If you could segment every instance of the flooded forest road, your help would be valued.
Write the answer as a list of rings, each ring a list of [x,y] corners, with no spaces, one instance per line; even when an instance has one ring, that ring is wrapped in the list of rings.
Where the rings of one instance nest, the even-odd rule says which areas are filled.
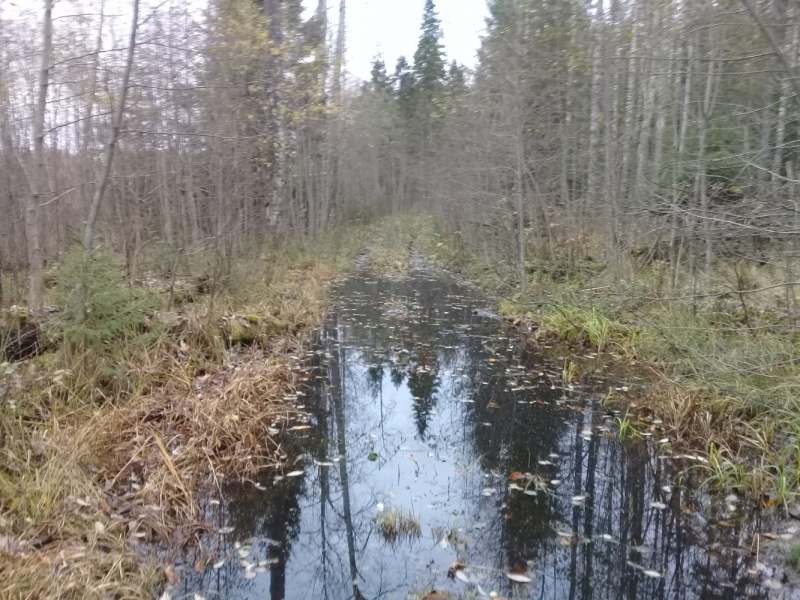
[[[174,597],[284,600],[417,599],[436,590],[429,598],[664,599],[767,598],[769,592],[755,576],[758,516],[746,515],[733,498],[715,500],[681,485],[678,468],[686,470],[688,461],[675,459],[657,421],[645,429],[651,437],[622,444],[617,439],[614,415],[602,404],[610,386],[627,386],[602,374],[602,357],[582,357],[573,390],[563,384],[564,361],[504,330],[501,321],[480,316],[489,303],[479,292],[441,273],[419,266],[403,276],[379,277],[364,268],[337,281],[332,287],[329,313],[314,350],[304,359],[311,375],[295,401],[309,413],[308,423],[289,426],[283,437],[290,467],[280,476],[267,472],[261,481],[222,485],[221,495],[203,499],[204,516],[218,531],[203,542],[203,558],[213,557],[214,565],[187,570]]]

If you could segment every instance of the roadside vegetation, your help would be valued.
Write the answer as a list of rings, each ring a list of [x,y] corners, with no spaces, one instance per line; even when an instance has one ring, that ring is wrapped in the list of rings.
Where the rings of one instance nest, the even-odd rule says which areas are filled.
[[[198,519],[198,491],[201,484],[218,485],[224,478],[253,477],[266,468],[282,470],[278,438],[299,415],[289,396],[305,377],[290,355],[301,356],[303,340],[321,320],[328,281],[350,267],[363,247],[381,247],[379,268],[403,270],[410,253],[408,228],[383,225],[358,226],[309,244],[285,244],[238,262],[228,271],[213,272],[213,256],[181,265],[181,274],[162,272],[154,259],[143,281],[130,285],[119,257],[99,247],[87,255],[81,247],[69,252],[54,273],[45,295],[55,311],[39,321],[20,308],[2,312],[5,350],[13,348],[21,326],[35,327],[41,349],[25,361],[0,363],[0,435],[3,463],[0,473],[0,548],[5,556],[0,565],[0,597],[83,598],[146,598],[165,576],[164,565],[140,561],[139,545],[173,540],[177,530],[183,543],[204,530]],[[407,517],[399,515],[398,534],[409,534]]]
[[[658,416],[668,424],[678,444],[685,449],[704,451],[709,459],[707,483],[719,488],[746,491],[755,499],[767,505],[783,505],[797,497],[800,483],[800,369],[795,322],[784,281],[784,267],[775,260],[751,261],[720,259],[714,283],[702,294],[691,294],[690,281],[671,290],[664,283],[668,264],[655,260],[641,268],[631,265],[635,276],[617,285],[608,269],[588,255],[571,274],[553,274],[548,261],[537,262],[537,240],[531,238],[526,291],[522,294],[516,269],[501,261],[488,261],[463,241],[461,232],[432,237],[425,245],[428,256],[466,275],[497,295],[499,311],[513,320],[534,325],[537,343],[567,343],[577,354],[604,353],[619,367],[634,366],[647,372],[648,389],[632,389],[625,397],[638,399],[639,409]],[[623,406],[626,398],[612,392],[608,399]],[[634,430],[628,417],[623,431],[628,438]]]

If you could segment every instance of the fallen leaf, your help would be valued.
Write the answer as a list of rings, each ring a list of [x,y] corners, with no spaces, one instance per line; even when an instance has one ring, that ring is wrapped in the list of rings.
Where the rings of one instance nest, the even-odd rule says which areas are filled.
[[[295,477],[302,476],[304,473],[304,471],[300,470],[296,471],[293,471],[287,474],[286,477]]]
[[[718,521],[717,524],[721,526],[731,528],[735,528],[735,524],[732,523],[727,521]]]
[[[214,570],[218,570],[224,566],[227,560],[223,559],[219,561],[215,563],[214,562],[213,568]]]
[[[218,530],[217,532],[222,535],[226,535],[231,533],[234,531],[234,527],[226,526],[228,527],[223,527],[219,529]]]
[[[458,579],[466,583],[470,583],[470,581],[466,574],[462,571],[460,570],[455,572],[455,577]]]
[[[510,480],[515,481],[520,479],[523,478],[523,474],[520,472],[512,472],[509,477]]]
[[[643,574],[649,577],[655,578],[659,578],[663,577],[662,573],[652,570],[645,570],[644,569]]]
[[[292,427],[287,430],[290,431],[296,431],[312,429],[310,425],[298,425]]]
[[[529,577],[524,575],[512,573],[506,573],[506,576],[511,580],[520,583],[529,583],[533,580]]]
[[[455,578],[457,572],[465,567],[465,565],[457,561],[450,563],[448,570],[448,578],[452,579]]]
[[[164,572],[168,582],[172,584],[178,584],[181,580],[180,576],[173,570],[171,566],[170,566],[166,568],[165,567]]]
[[[373,462],[377,461],[378,458],[378,454],[374,452],[370,452],[368,456],[368,460]]]
[[[195,570],[201,574],[204,570],[204,564],[202,560],[198,560],[195,565]]]

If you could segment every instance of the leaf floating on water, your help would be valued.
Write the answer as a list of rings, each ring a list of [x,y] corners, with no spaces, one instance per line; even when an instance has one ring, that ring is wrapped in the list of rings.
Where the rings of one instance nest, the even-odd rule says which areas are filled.
[[[244,578],[247,580],[251,580],[255,578],[257,575],[255,568],[255,565],[248,565],[248,566],[245,570],[244,574]]]
[[[643,573],[645,575],[652,578],[659,578],[663,577],[663,574],[657,571],[651,570],[644,570]]]
[[[378,454],[374,452],[370,452],[368,456],[368,460],[373,462],[377,461],[378,458]]]
[[[496,493],[496,489],[492,488],[484,488],[482,491],[482,495],[487,497],[491,496]]]
[[[175,572],[171,565],[163,569],[168,582],[173,585],[179,583],[181,580],[180,576]]]
[[[582,506],[587,498],[587,496],[574,496],[572,499],[572,504],[578,506]]]
[[[234,527],[228,526],[221,528],[217,530],[218,534],[225,535],[232,533],[234,531]]]
[[[450,563],[448,570],[448,578],[452,579],[455,578],[457,572],[464,568],[465,565],[457,561]]]
[[[213,568],[214,570],[218,570],[222,568],[226,563],[226,559],[223,559],[219,561],[215,563],[214,562]]]
[[[631,549],[642,555],[648,555],[653,553],[653,549],[648,546],[644,545],[639,545],[641,546],[635,546],[631,547]]]
[[[660,509],[658,510],[663,510],[667,508],[667,505],[663,503],[659,502],[651,502],[650,506],[653,508]]]
[[[521,472],[515,471],[510,474],[509,479],[513,481],[516,481],[523,478],[523,474]]]
[[[600,536],[602,540],[614,542],[618,541],[611,535],[609,534],[603,534]]]
[[[462,570],[458,570],[455,574],[455,577],[460,580],[466,583],[470,583],[470,579],[469,578]]]
[[[540,460],[539,459],[538,464],[544,466],[549,466],[554,465],[554,463],[550,461],[546,460]]]
[[[520,583],[528,583],[533,582],[531,578],[525,575],[518,574],[512,573],[506,573],[506,576],[511,580]]]
[[[729,528],[735,528],[735,524],[728,521],[721,520],[717,522],[718,525]]]
[[[303,475],[305,471],[301,470],[296,470],[298,471],[293,471],[287,474],[286,477],[298,477]]]
[[[297,425],[288,429],[288,431],[298,431],[311,429],[311,425]]]
[[[570,538],[574,537],[575,535],[573,532],[559,531],[558,530],[557,534],[559,537]]]

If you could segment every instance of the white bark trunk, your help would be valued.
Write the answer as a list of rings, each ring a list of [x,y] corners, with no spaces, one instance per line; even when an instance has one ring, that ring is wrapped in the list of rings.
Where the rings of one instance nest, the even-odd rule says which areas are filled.
[[[126,99],[130,85],[130,77],[135,51],[138,26],[139,0],[133,0],[133,14],[129,44],[119,96],[117,107],[113,118],[112,129],[106,148],[100,180],[97,183],[85,226],[84,239],[84,247],[87,251],[92,249],[94,243],[95,227],[100,208],[111,173],[113,166],[113,160],[117,143],[119,139],[124,113]]]

